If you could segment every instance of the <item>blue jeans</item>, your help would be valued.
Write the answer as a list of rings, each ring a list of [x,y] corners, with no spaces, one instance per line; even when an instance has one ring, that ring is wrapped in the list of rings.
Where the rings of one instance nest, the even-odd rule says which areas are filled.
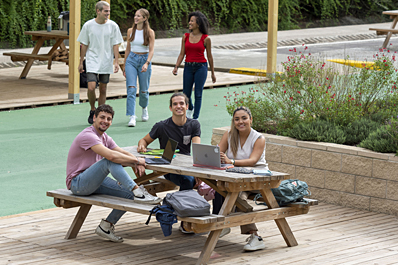
[[[175,184],[179,186],[180,186],[180,191],[183,190],[188,190],[193,189],[194,186],[196,182],[194,177],[190,176],[174,174],[173,173],[169,173],[169,174],[164,175],[165,179],[166,179],[173,182]]]
[[[189,101],[189,111],[194,109],[193,118],[198,119],[200,111],[202,99],[203,89],[207,78],[208,68],[207,62],[205,63],[192,63],[186,62],[184,66],[183,79],[183,93],[188,97]],[[191,100],[192,88],[195,83],[195,89],[194,93],[195,97],[195,101],[193,105]]]
[[[79,175],[72,179],[71,186],[71,190],[73,194],[78,195],[85,196],[93,194],[104,194],[134,200],[134,195],[132,191],[136,184],[131,178],[120,164],[114,163],[106,159],[102,159],[91,166]],[[125,212],[126,211],[116,210],[114,209],[105,220],[115,225]],[[106,176],[110,173],[118,181],[116,181]]]
[[[136,96],[137,90],[137,76],[139,83],[139,105],[143,108],[148,107],[149,95],[149,88],[151,73],[151,63],[149,64],[146,72],[141,72],[142,67],[146,62],[148,58],[148,54],[135,54],[134,52],[130,52],[125,64],[126,82],[127,92],[126,115],[135,115]]]

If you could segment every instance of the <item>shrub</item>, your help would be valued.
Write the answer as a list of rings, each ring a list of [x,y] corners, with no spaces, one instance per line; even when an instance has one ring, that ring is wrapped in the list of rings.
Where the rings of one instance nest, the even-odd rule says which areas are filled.
[[[367,118],[362,118],[351,123],[346,127],[344,128],[344,132],[346,137],[346,141],[343,143],[346,144],[351,145],[358,144],[367,138],[371,132],[376,131],[379,126],[380,126],[380,121],[379,123],[374,121]]]
[[[290,131],[289,136],[295,138],[299,140],[312,141],[323,142],[327,142],[341,144],[345,143],[346,137],[344,131],[338,126],[332,123],[325,120],[318,120],[320,119],[310,122],[302,122],[295,125],[293,127]]]
[[[307,47],[303,45],[301,51],[295,48],[290,51],[294,54],[288,57],[286,62],[281,63],[285,71],[271,82],[258,84],[247,93],[243,91],[227,95],[227,109],[232,110],[241,105],[250,104],[257,109],[253,115],[254,120],[264,122],[252,126],[259,131],[275,130],[280,135],[291,136],[295,134],[301,139],[305,139],[304,129],[316,130],[315,126],[322,126],[315,121],[324,120],[343,128],[347,127],[350,135],[346,140],[350,144],[354,144],[365,138],[375,126],[360,119],[365,118],[370,118],[381,124],[397,113],[398,96],[396,82],[398,78],[397,69],[393,66],[396,60],[395,55],[388,50],[381,50],[375,54],[372,67],[355,68],[348,66],[343,66],[343,71],[338,71],[334,66],[329,66],[324,62],[313,59],[307,51]],[[339,130],[333,130],[333,134],[323,129],[319,129],[327,135],[312,136],[311,140],[320,141],[327,141],[323,139],[333,139],[332,142],[340,142],[344,138]],[[274,122],[273,128],[263,123],[270,124],[270,120]],[[295,133],[294,129],[301,129],[300,133]],[[295,126],[302,123],[306,125]]]
[[[359,144],[359,146],[368,149],[378,152],[387,153],[396,153],[398,149],[397,141],[393,137],[390,133],[386,126],[382,126],[375,131],[369,134],[368,138],[367,138]]]

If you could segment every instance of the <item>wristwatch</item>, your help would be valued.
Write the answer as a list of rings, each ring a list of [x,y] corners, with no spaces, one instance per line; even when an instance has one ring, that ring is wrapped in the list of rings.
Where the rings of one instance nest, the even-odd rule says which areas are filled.
[[[231,159],[232,165],[235,165],[235,160],[233,159]]]

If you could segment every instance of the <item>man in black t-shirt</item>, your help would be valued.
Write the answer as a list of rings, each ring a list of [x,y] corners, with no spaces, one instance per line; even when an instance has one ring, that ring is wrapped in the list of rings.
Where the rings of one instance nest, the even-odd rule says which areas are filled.
[[[156,139],[159,139],[160,148],[164,149],[169,138],[171,138],[179,143],[178,144],[177,148],[181,154],[190,155],[191,143],[200,143],[200,136],[201,132],[198,120],[187,118],[186,113],[189,101],[185,94],[181,93],[174,93],[170,99],[170,104],[169,108],[172,112],[172,117],[156,123],[148,134],[138,142],[137,152],[146,152],[148,145]],[[173,174],[170,173],[163,176],[167,179],[180,186],[180,190],[185,190],[192,189],[196,184],[195,178],[191,176]]]

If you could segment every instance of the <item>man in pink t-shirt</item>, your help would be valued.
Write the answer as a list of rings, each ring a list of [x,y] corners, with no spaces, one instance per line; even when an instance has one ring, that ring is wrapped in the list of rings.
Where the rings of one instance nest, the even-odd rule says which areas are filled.
[[[121,148],[114,142],[112,138],[105,133],[112,123],[114,112],[111,106],[105,104],[98,107],[95,112],[93,120],[93,125],[83,130],[74,140],[69,151],[66,170],[67,174],[66,182],[67,188],[71,190],[73,194],[85,196],[93,194],[103,194],[131,199],[138,203],[153,204],[159,203],[162,199],[150,195],[143,186],[138,186],[130,177],[123,167],[128,166],[133,167],[134,171],[140,175],[145,172],[145,160],[137,157]],[[123,242],[123,239],[114,234],[114,226],[126,211],[116,210],[114,209],[107,218],[102,220],[95,232],[100,236],[115,242]],[[114,179],[107,176],[110,172]]]

